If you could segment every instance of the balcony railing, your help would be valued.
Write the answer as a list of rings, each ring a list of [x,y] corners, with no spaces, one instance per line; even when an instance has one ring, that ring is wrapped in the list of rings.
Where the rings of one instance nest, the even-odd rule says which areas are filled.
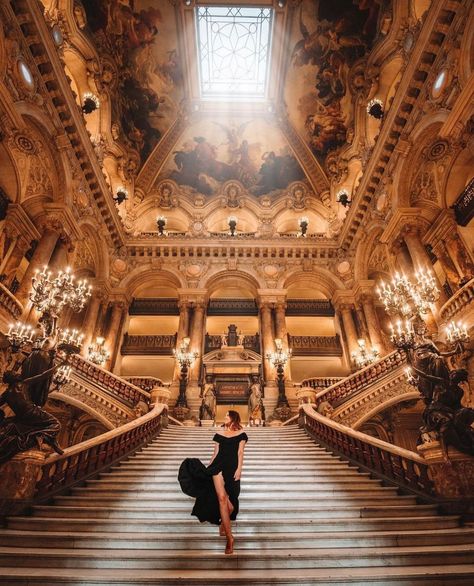
[[[126,381],[135,386],[140,388],[145,391],[149,393],[156,387],[164,387],[169,385],[160,379],[155,377],[139,376],[131,376],[129,377],[123,377]]]
[[[121,355],[163,355],[172,356],[176,346],[177,334],[163,335],[130,335],[126,332],[121,349]]]
[[[289,341],[289,345],[292,350],[293,356],[342,356],[342,349],[338,335],[334,336],[292,336],[288,336]]]
[[[18,319],[21,315],[23,311],[23,307],[21,303],[16,298],[1,282],[0,284],[0,306],[6,310],[6,311],[12,319]]]
[[[129,315],[179,315],[178,300],[174,298],[134,298],[129,309]]]
[[[457,319],[458,315],[462,313],[466,309],[471,309],[474,299],[474,278],[473,278],[454,294],[443,306],[440,311],[440,315],[443,321],[447,321]]]
[[[254,335],[247,335],[243,337],[243,347],[246,349],[251,350],[259,354],[261,353],[260,346],[260,337],[258,333]],[[220,349],[222,345],[222,335],[212,335],[206,334],[205,339],[205,353]]]

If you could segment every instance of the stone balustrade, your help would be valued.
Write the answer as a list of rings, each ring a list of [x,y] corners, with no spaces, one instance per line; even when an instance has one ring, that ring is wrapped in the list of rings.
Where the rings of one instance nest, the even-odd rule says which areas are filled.
[[[303,380],[300,384],[301,387],[310,387],[317,390],[325,389],[338,383],[345,378],[343,377],[313,377]]]
[[[368,386],[373,384],[380,385],[382,377],[386,377],[407,364],[407,358],[405,353],[399,349],[362,369],[321,391],[316,396],[317,405],[324,401],[329,402],[333,407],[341,405],[342,402],[346,401],[362,390],[366,390]]]
[[[293,356],[302,356],[306,355],[317,356],[342,356],[342,348],[339,336],[295,336],[289,335],[288,340],[289,346],[292,350]]]
[[[121,355],[173,355],[173,351],[176,347],[177,338],[177,334],[163,335],[130,335],[125,333],[121,349]]]
[[[81,378],[84,384],[88,386],[93,385],[102,391],[121,401],[127,406],[131,408],[135,408],[141,403],[148,405],[150,397],[149,393],[125,380],[75,354],[72,360],[72,364],[75,374]]]
[[[23,307],[19,300],[0,282],[0,307],[3,308],[11,319],[19,319],[23,311]]]
[[[243,347],[246,349],[251,350],[259,354],[260,354],[260,337],[257,333],[256,335],[249,335],[243,336]],[[222,335],[212,335],[206,334],[205,339],[205,353],[207,353],[217,349],[220,349],[222,345]]]
[[[138,387],[147,392],[151,392],[152,389],[156,387],[166,387],[170,385],[164,382],[160,379],[156,377],[148,376],[127,376],[122,378],[134,386]]]
[[[443,306],[440,311],[440,316],[443,321],[447,321],[459,319],[465,310],[469,310],[471,308],[474,301],[474,278],[473,278],[454,294]]]

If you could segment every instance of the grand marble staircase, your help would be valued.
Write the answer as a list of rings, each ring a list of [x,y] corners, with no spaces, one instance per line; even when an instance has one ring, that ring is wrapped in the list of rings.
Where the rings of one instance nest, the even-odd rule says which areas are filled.
[[[0,583],[4,586],[111,585],[261,585],[278,584],[306,586],[317,584],[362,585],[461,585],[474,583],[474,528],[461,527],[457,516],[438,516],[435,506],[418,504],[413,496],[400,495],[395,488],[386,486],[316,445],[303,431],[294,427],[247,429],[250,440],[246,450],[242,484],[241,513],[234,529],[236,539],[234,556],[224,556],[225,539],[218,537],[216,526],[202,525],[190,515],[192,500],[181,493],[176,478],[179,464],[185,456],[197,456],[205,461],[210,457],[213,429],[170,427],[142,450],[109,471],[45,505],[35,507],[30,516],[8,518],[7,528],[0,530]]]

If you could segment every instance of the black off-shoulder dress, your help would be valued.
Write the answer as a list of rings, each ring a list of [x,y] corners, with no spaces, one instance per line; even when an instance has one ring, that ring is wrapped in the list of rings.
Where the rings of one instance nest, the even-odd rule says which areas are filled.
[[[216,433],[212,439],[219,444],[219,451],[212,463],[207,468],[198,458],[187,458],[181,464],[178,476],[182,491],[187,495],[197,498],[191,514],[197,517],[202,522],[207,521],[214,524],[219,525],[221,521],[218,501],[212,477],[222,472],[226,491],[234,508],[230,518],[235,521],[239,510],[240,480],[234,480],[234,475],[238,465],[238,450],[240,441],[248,441],[247,433],[243,432],[235,436],[227,437]]]

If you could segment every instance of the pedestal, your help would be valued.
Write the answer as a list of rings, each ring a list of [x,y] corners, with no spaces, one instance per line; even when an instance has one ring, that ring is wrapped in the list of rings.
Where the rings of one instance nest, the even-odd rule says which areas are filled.
[[[170,388],[166,387],[154,387],[150,393],[150,404],[153,405],[156,403],[162,403],[168,405],[171,394]]]
[[[40,476],[43,463],[48,454],[38,449],[23,452],[16,455],[10,460],[0,466],[0,517],[13,514],[18,513],[31,506],[35,490],[36,484]]]
[[[444,453],[438,440],[418,445],[417,450],[429,466],[430,475],[433,481],[437,496],[443,501],[442,507],[445,512],[467,515],[469,519],[474,519],[474,457],[460,452],[451,447],[448,450],[448,459]]]
[[[173,410],[173,417],[179,421],[184,422],[184,421],[189,419],[190,413],[191,412],[189,408],[180,406],[175,406]]]
[[[296,396],[300,405],[305,404],[315,404],[316,392],[313,388],[309,387],[303,387],[295,391]]]

